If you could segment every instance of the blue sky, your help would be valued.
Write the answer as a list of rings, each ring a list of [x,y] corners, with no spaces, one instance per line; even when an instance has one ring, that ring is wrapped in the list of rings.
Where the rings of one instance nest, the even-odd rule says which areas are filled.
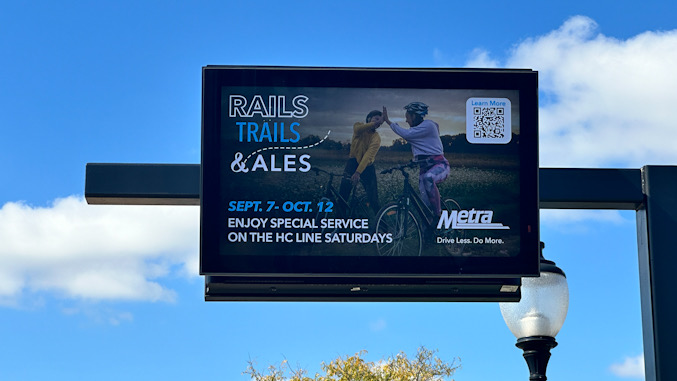
[[[196,207],[163,207],[89,206],[83,201],[85,168],[87,162],[200,163],[201,67],[208,64],[385,67],[524,67],[539,70],[540,88],[541,165],[552,167],[604,167],[637,168],[647,164],[676,164],[673,106],[677,101],[677,35],[676,6],[667,2],[496,2],[391,1],[357,2],[263,1],[223,2],[39,1],[31,3],[7,2],[0,6],[0,186],[0,380],[130,379],[248,379],[242,373],[250,357],[262,366],[287,360],[313,371],[324,361],[366,349],[372,361],[400,351],[413,354],[419,345],[439,350],[441,358],[462,358],[456,380],[527,380],[526,365],[495,303],[204,303],[202,278],[197,275],[199,212]],[[549,256],[568,274],[571,306],[548,369],[549,379],[640,380],[642,347],[634,213],[608,211],[542,211],[541,234]]]

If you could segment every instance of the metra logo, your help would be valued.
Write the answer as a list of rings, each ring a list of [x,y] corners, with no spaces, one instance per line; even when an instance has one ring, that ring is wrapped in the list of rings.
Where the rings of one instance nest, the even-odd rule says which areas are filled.
[[[449,229],[450,227],[453,229],[490,229],[494,230],[501,229],[510,229],[510,226],[505,226],[501,223],[496,223],[492,222],[493,215],[493,211],[489,210],[478,210],[473,209],[469,210],[453,210],[451,211],[443,210],[436,229]]]

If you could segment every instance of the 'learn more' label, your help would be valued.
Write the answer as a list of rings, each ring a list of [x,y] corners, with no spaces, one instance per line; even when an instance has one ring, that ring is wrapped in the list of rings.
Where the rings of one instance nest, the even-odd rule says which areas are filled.
[[[473,144],[506,144],[510,142],[512,136],[511,125],[511,103],[509,99],[505,98],[469,98],[466,103],[466,133],[467,141]]]

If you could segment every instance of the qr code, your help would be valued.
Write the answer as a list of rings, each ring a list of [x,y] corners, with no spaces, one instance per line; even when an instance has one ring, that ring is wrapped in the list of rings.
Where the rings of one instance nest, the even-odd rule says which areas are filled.
[[[473,116],[474,120],[473,127],[473,134],[475,138],[495,138],[500,139],[505,137],[505,107],[473,107]]]
[[[511,140],[510,113],[511,102],[505,98],[471,98],[467,100],[466,114],[466,133],[467,139],[470,143],[489,144],[506,144]]]

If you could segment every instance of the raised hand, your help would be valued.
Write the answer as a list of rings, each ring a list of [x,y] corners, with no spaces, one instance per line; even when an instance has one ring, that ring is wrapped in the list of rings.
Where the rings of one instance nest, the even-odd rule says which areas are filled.
[[[391,124],[388,116],[387,109],[384,105],[383,107],[382,116],[384,121],[389,125]]]

